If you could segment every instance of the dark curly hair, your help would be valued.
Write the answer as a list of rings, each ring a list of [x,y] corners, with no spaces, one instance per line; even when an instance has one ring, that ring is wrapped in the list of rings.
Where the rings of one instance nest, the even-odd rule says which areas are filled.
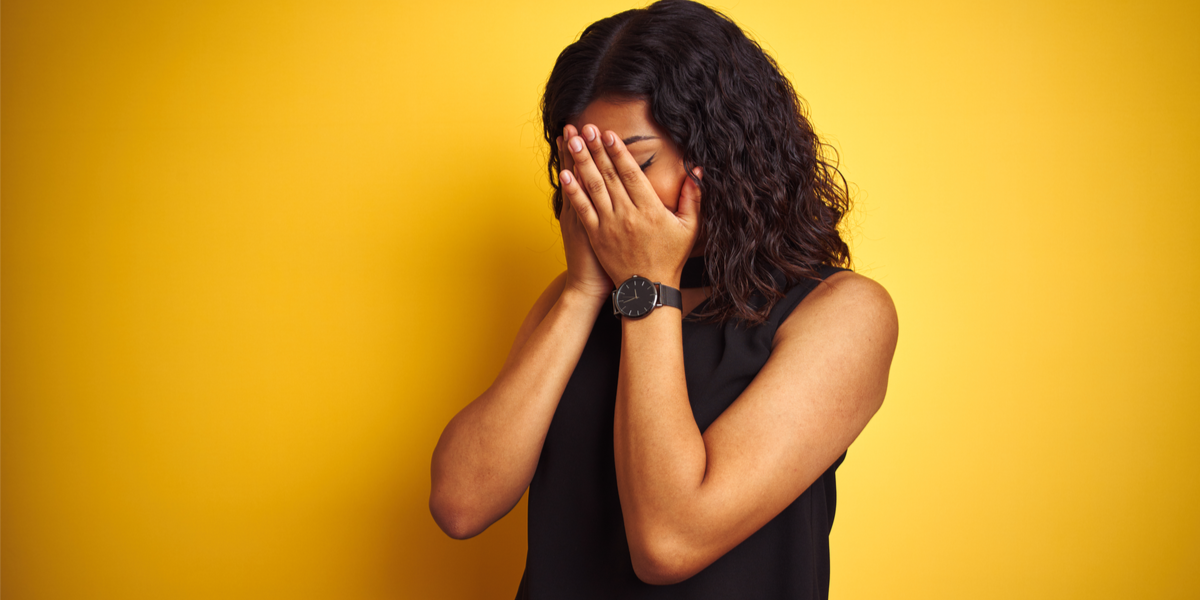
[[[836,154],[815,135],[803,103],[771,57],[726,16],[706,6],[685,0],[662,0],[642,9],[631,10],[597,21],[560,54],[548,80],[541,105],[545,139],[550,148],[548,169],[556,217],[562,210],[562,193],[557,177],[561,167],[554,143],[567,123],[598,98],[645,99],[652,117],[681,150],[686,171],[701,166],[701,228],[706,241],[706,267],[713,294],[696,317],[761,323],[789,286],[805,278],[818,278],[819,265],[849,266],[849,249],[839,233],[839,222],[851,207],[847,184],[836,166]]]

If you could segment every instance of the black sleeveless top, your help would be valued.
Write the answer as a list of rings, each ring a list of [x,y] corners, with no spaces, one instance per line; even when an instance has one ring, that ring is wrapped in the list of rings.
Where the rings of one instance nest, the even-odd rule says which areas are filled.
[[[632,567],[617,489],[613,440],[614,413],[620,355],[621,323],[607,310],[601,310],[553,417],[529,491],[527,564],[517,595],[518,600],[605,599],[826,599],[829,585],[829,535],[836,505],[835,472],[844,454],[795,501],[754,534],[693,577],[674,585],[649,585],[639,580]],[[682,332],[686,380],[690,403],[701,432],[705,431],[752,381],[769,357],[775,330],[818,282],[809,279],[793,286],[772,310],[767,323],[751,328],[732,322],[684,320]],[[697,274],[703,271],[702,259],[689,259],[681,287],[700,287]],[[823,266],[819,273],[823,279],[842,269]]]

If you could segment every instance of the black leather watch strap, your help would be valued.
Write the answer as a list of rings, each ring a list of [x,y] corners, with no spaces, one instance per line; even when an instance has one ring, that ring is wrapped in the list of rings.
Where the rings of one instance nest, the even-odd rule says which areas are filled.
[[[660,283],[656,284],[658,288],[658,301],[661,306],[667,306],[676,308],[682,311],[682,296],[680,290]]]

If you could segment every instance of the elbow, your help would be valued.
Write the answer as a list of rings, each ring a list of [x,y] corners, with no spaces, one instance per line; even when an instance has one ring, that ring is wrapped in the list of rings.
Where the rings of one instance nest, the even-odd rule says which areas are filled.
[[[488,527],[489,523],[484,522],[473,512],[455,502],[444,494],[439,494],[436,489],[430,493],[429,508],[434,520],[441,530],[453,539],[460,540],[468,539],[477,535]]]
[[[486,529],[492,521],[486,519],[483,508],[478,501],[477,494],[472,493],[473,486],[455,477],[439,464],[438,457],[435,452],[428,506],[430,513],[438,527],[451,538],[459,540],[468,539],[477,535]]]
[[[693,573],[681,568],[677,565],[658,562],[635,561],[633,563],[635,573],[642,582],[652,585],[667,585],[679,583],[689,578]]]
[[[445,515],[440,515],[434,512],[434,520],[442,531],[451,538],[457,540],[464,540],[475,536],[482,532],[483,528],[476,527],[469,519]]]
[[[679,583],[691,577],[708,565],[696,560],[697,554],[676,538],[669,536],[656,536],[656,539],[642,539],[636,543],[631,540],[630,547],[633,568],[638,578],[645,583],[653,585],[665,585]]]

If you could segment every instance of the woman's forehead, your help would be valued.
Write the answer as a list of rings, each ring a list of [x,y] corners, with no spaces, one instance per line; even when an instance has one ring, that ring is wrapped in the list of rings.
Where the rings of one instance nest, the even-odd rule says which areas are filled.
[[[587,124],[592,124],[603,130],[612,130],[623,138],[635,136],[660,137],[661,132],[650,116],[648,105],[644,100],[627,100],[597,99],[588,105],[585,110],[574,118],[572,124],[579,128]]]

